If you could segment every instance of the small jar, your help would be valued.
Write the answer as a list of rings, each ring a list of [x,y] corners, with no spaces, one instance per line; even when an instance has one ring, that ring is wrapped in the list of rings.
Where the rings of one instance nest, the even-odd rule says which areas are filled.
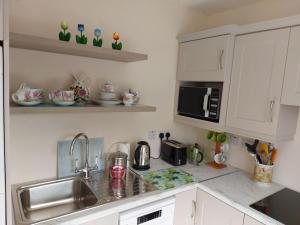
[[[109,158],[110,160],[110,176],[114,179],[121,179],[125,177],[127,166],[127,161],[128,155],[119,151],[113,153],[111,153]]]

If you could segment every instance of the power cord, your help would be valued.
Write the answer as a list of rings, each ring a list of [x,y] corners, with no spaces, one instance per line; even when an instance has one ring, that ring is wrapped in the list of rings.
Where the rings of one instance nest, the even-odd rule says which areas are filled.
[[[160,142],[162,145],[163,138],[164,140],[165,134],[163,133],[159,133],[159,137],[161,142]],[[155,157],[151,156],[152,159],[159,159],[161,155],[161,149],[158,157]],[[166,135],[167,135],[167,134],[166,133]]]

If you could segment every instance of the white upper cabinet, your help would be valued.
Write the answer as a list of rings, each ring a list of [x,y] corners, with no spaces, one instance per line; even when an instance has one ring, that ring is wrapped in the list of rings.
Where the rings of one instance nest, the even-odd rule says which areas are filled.
[[[281,97],[289,39],[290,28],[281,29],[241,35],[236,37],[233,64],[230,89],[226,123],[226,129],[231,132],[268,141],[285,140],[292,139],[296,128],[297,114],[298,110],[294,107],[284,106],[280,105]]]
[[[296,27],[292,27],[291,29],[290,40],[287,59],[285,76],[283,88],[282,96],[281,100],[282,104],[293,105],[300,106],[300,40],[300,27],[298,26]]]
[[[199,127],[205,129],[210,129],[218,131],[225,131],[225,124],[229,89],[230,83],[231,70],[234,44],[234,35],[231,33],[236,26],[231,27],[223,27],[204,31],[192,34],[186,35],[183,37],[179,38],[179,51],[178,60],[177,79],[175,99],[174,110],[174,117],[175,121],[196,127]],[[180,84],[186,81],[203,82],[222,82],[222,93],[220,114],[218,123],[182,116],[177,114],[178,97]]]
[[[3,9],[4,7],[4,3],[3,1],[5,0],[0,0],[0,40],[3,40],[4,26],[4,13]]]
[[[205,192],[201,190],[197,190],[197,207],[196,214],[195,225],[243,225],[244,214],[221,201]]]
[[[225,74],[228,63],[227,59],[231,57],[231,51],[229,50],[232,36],[230,34],[221,36],[196,40],[185,42],[179,44],[179,52],[178,67],[177,80],[184,81],[225,81]]]

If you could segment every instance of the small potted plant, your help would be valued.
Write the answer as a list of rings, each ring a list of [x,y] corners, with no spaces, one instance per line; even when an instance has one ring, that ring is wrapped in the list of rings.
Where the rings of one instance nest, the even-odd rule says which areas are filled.
[[[122,42],[117,43],[119,42],[118,41],[120,38],[120,36],[118,32],[116,32],[113,34],[113,38],[115,42],[112,43],[112,49],[117,50],[121,50],[122,48]]]
[[[97,27],[98,28],[95,28],[94,32],[95,38],[93,40],[93,46],[98,47],[102,47],[103,40],[101,40],[103,39],[98,37],[100,37],[102,32],[101,33],[101,29]]]
[[[87,44],[88,39],[87,38],[85,34],[83,33],[85,29],[84,24],[78,24],[78,31],[80,32],[80,36],[78,35],[76,35],[76,42],[79,44]]]
[[[71,38],[71,36],[70,32],[67,32],[69,26],[68,25],[65,21],[62,21],[60,25],[62,30],[64,31],[60,31],[59,34],[59,40],[69,42]]]

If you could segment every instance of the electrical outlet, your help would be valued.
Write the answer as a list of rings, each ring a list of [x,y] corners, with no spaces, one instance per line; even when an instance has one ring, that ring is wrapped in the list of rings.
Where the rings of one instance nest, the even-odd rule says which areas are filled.
[[[240,137],[234,135],[230,135],[230,144],[233,145],[238,145],[240,142]]]
[[[149,131],[148,134],[148,140],[156,140],[158,137],[158,132],[156,131]]]

